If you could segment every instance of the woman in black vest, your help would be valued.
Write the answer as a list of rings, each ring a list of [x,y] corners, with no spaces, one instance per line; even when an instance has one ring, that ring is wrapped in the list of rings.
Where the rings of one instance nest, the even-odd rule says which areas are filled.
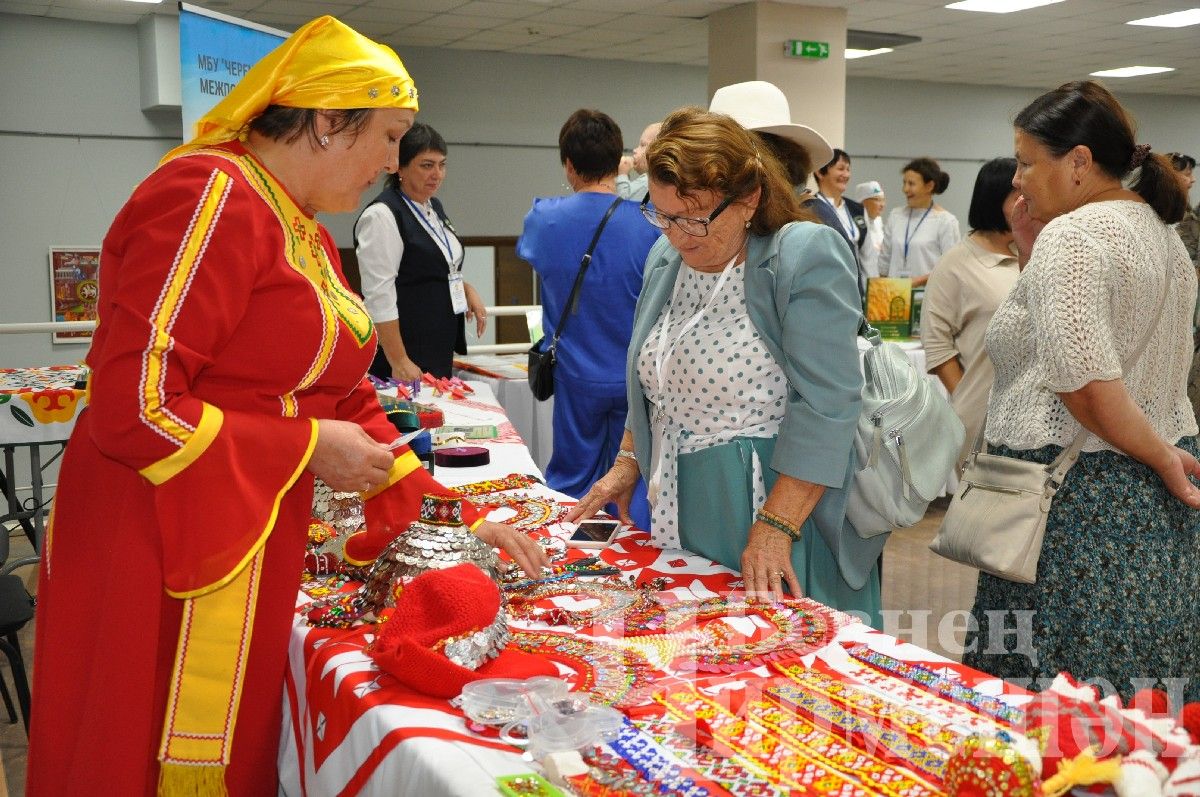
[[[431,126],[418,122],[399,141],[399,172],[389,176],[387,187],[362,213],[355,225],[355,243],[364,300],[378,332],[379,348],[369,373],[381,378],[408,381],[419,379],[424,371],[440,377],[451,376],[453,353],[466,353],[465,318],[475,320],[477,336],[483,334],[487,315],[478,293],[462,279],[463,248],[439,200],[434,197],[445,177],[447,147],[443,138]]]

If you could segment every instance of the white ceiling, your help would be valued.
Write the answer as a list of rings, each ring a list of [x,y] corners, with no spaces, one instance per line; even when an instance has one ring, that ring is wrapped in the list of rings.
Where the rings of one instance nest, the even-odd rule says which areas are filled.
[[[986,14],[945,9],[944,3],[921,0],[793,0],[790,4],[847,8],[849,29],[917,35],[922,41],[897,48],[893,53],[846,62],[848,76],[955,83],[1049,88],[1097,70],[1136,65],[1175,67],[1175,72],[1106,82],[1124,92],[1200,95],[1200,27],[1172,29],[1125,25],[1128,20],[1196,7],[1200,0],[1073,0],[1013,14]],[[441,47],[706,66],[709,30],[706,15],[739,4],[739,0],[327,0],[200,0],[193,4],[289,31],[315,16],[328,13],[402,52],[404,46]],[[0,12],[128,24],[148,13],[178,13],[174,2],[149,5],[118,0],[0,0]],[[780,40],[805,37],[800,29],[780,33]]]

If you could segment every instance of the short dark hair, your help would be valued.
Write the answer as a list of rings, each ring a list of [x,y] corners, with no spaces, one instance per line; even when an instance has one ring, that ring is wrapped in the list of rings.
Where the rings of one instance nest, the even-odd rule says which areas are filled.
[[[323,110],[269,105],[263,112],[248,123],[247,128],[271,140],[292,143],[307,133],[314,145],[320,145],[316,130],[316,120],[319,113],[329,114],[334,120],[329,132],[335,134],[348,130],[355,137],[363,131],[370,120],[373,109]]]
[[[852,162],[850,157],[846,151],[834,147],[832,159],[818,170],[818,174],[823,176],[827,174],[828,170],[842,160],[846,161],[848,165]]]
[[[1087,147],[1095,164],[1110,178],[1123,179],[1134,170],[1134,155],[1137,148],[1136,129],[1132,118],[1107,88],[1094,81],[1072,81],[1038,97],[1015,117],[1014,126],[1041,143],[1056,157],[1062,157],[1078,145]],[[1187,206],[1187,194],[1166,156],[1147,153],[1136,181],[1130,188],[1148,202],[1165,224],[1181,221]]]
[[[1196,166],[1196,160],[1191,156],[1186,154],[1175,152],[1171,152],[1166,155],[1171,161],[1173,167],[1176,171],[1183,172],[1192,169]]]
[[[579,109],[570,116],[560,129],[559,140],[560,161],[564,166],[569,159],[575,171],[582,178],[596,182],[617,172],[623,149],[623,141],[620,128],[612,118],[601,111],[590,109]]]
[[[902,168],[901,173],[912,171],[920,175],[924,182],[934,182],[933,194],[942,194],[948,187],[950,179],[948,174],[941,169],[937,161],[928,157],[920,157],[914,159]]]
[[[783,167],[792,186],[805,186],[812,170],[811,157],[809,153],[803,146],[791,139],[776,134],[759,131],[751,131],[765,146],[769,152]]]
[[[448,151],[444,138],[430,125],[416,121],[400,140],[399,145],[399,166],[406,166],[415,158],[423,152],[432,150],[446,156]],[[399,174],[391,173],[386,180],[388,185],[399,190],[400,181]]]
[[[1015,190],[1012,184],[1017,165],[1016,159],[1011,157],[997,157],[983,164],[977,175],[969,208],[968,222],[971,230],[983,232],[1009,232],[1011,228],[1003,212],[1003,206],[1010,193]]]

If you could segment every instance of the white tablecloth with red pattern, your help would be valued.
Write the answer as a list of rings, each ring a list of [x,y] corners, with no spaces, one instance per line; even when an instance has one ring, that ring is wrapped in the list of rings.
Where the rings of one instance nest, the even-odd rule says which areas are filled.
[[[461,795],[467,797],[495,794],[495,776],[530,772],[532,768],[517,749],[469,729],[461,712],[444,700],[421,696],[400,686],[377,667],[363,648],[371,639],[369,626],[346,630],[309,628],[298,621],[292,636],[284,702],[285,718],[280,756],[281,790],[290,797],[369,795]],[[720,565],[684,551],[652,548],[646,532],[630,529],[602,553],[603,560],[638,578],[640,584],[657,577],[666,578],[666,587],[677,599],[701,599],[738,591],[742,585],[737,574]],[[860,642],[900,660],[925,664],[986,694],[1002,695],[1016,704],[1026,699],[995,679],[878,632],[847,616],[834,613],[841,625],[831,643],[804,659],[807,665],[817,656],[834,671],[845,671],[852,665],[843,645]],[[506,434],[504,442],[486,443],[493,456],[489,466],[458,471],[438,470],[438,478],[452,486],[514,473],[538,473],[523,445]],[[466,403],[436,401],[445,411],[448,424],[493,423],[507,431],[503,414],[485,385],[475,385],[479,392]],[[696,676],[681,672],[666,672],[654,681],[656,688]],[[767,667],[721,677],[730,681],[767,676]],[[566,529],[551,526],[549,532],[565,536]],[[602,626],[590,630],[600,636],[607,632]],[[521,624],[531,629],[549,626]],[[553,630],[570,632],[565,625]]]

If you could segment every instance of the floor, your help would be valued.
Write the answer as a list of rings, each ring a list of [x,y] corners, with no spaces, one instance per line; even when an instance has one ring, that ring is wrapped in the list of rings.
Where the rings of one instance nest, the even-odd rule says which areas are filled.
[[[940,525],[945,505],[944,500],[931,506],[924,519],[914,527],[893,533],[884,551],[882,599],[884,608],[884,630],[904,640],[955,659],[960,659],[966,612],[973,602],[977,572],[940,558],[926,549]],[[0,751],[9,794],[19,797],[25,793],[26,736],[22,723],[8,724],[0,705]],[[32,666],[33,622],[19,633],[27,668]],[[30,548],[22,533],[11,534],[12,557],[28,555]],[[29,567],[18,571],[34,589],[34,569]],[[0,666],[0,677],[11,683],[6,663]],[[0,797],[6,794],[0,781]]]

